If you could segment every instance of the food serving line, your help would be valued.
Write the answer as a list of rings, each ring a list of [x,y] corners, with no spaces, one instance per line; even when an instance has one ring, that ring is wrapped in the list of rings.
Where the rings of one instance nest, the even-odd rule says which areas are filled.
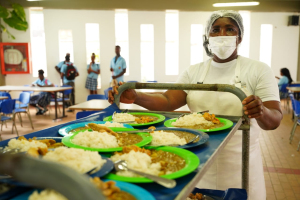
[[[249,123],[249,119],[245,116],[241,117],[233,116],[216,116],[228,119],[234,122],[234,126],[230,129],[223,130],[209,135],[210,137],[207,143],[200,146],[187,149],[197,155],[200,160],[200,164],[194,172],[180,178],[176,179],[177,185],[174,189],[168,189],[154,183],[149,183],[137,184],[151,193],[156,199],[165,200],[169,200],[173,199],[180,200],[185,200],[188,195],[189,195],[220,153],[237,130],[243,130],[242,144],[242,184],[241,188],[248,190],[249,166],[249,149],[250,137],[249,132],[250,128]],[[118,106],[121,93],[127,89],[151,89],[192,90],[212,91],[225,92],[229,92],[234,94],[242,101],[246,96],[241,90],[231,85],[213,84],[178,84],[156,83],[127,83],[119,87],[119,94],[115,96],[115,104],[113,104],[107,108],[99,112],[84,118],[36,132],[26,135],[26,138],[52,136],[58,136],[58,130],[64,126],[80,122],[101,121],[106,117],[112,115],[115,111],[120,112]],[[46,177],[44,179],[34,180],[27,180],[27,182],[34,182],[36,186],[39,184],[45,187],[49,187],[55,189],[58,187],[56,182],[51,182],[45,183]],[[166,120],[177,117],[182,113],[170,112],[158,112],[156,111],[152,113],[157,113],[166,116]],[[36,173],[28,170],[29,166],[19,165],[15,159],[14,168],[13,170],[22,170],[28,173]],[[77,192],[85,193],[86,186],[82,186]],[[68,180],[60,180],[60,185],[69,184]],[[15,175],[23,179],[27,174],[19,173]],[[6,146],[9,140],[0,142],[1,147]],[[154,126],[158,127],[163,127],[163,122]],[[8,162],[1,165],[11,165],[11,161],[7,161]],[[65,194],[72,191],[65,190],[63,194]],[[45,169],[50,167],[45,165]]]

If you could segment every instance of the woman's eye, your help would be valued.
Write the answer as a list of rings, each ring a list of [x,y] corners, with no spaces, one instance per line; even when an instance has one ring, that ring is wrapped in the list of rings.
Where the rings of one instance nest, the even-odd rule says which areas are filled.
[[[218,32],[218,29],[212,29],[212,33],[214,33]]]
[[[228,28],[227,31],[234,31],[234,29],[232,28]]]

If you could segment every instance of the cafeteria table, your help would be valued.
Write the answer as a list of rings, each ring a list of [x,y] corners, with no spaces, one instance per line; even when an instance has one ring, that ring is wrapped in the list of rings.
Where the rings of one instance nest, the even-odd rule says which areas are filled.
[[[0,91],[4,91],[8,92],[13,91],[26,91],[43,92],[54,92],[55,106],[55,119],[53,120],[58,120],[56,119],[61,118],[66,117],[65,113],[65,109],[63,105],[63,112],[61,117],[58,117],[57,114],[57,109],[58,105],[57,98],[57,94],[58,92],[62,92],[66,90],[73,89],[72,87],[43,87],[25,86],[0,86]],[[62,95],[62,100],[64,103],[64,95]]]
[[[110,102],[109,104],[108,100],[98,100],[94,99],[96,100],[92,100],[80,103],[69,107],[70,110],[81,110],[96,111],[100,111],[110,106]],[[143,110],[143,111],[147,110],[147,109],[135,104],[127,104],[121,103],[120,105],[120,109],[125,109],[136,110],[140,111]],[[174,111],[176,112],[189,112],[189,109],[187,105],[186,105],[179,108]]]
[[[218,115],[218,117],[226,118],[234,122],[234,126],[228,129],[209,134],[209,140],[204,144],[197,147],[187,149],[197,155],[200,160],[200,164],[194,172],[180,178],[176,179],[177,185],[174,189],[168,189],[154,183],[135,184],[150,192],[157,200],[184,200],[194,188],[201,179],[217,157],[221,153],[223,149],[237,130],[243,130],[242,144],[242,188],[248,191],[249,165],[249,150],[250,138],[249,131],[250,133],[249,119],[245,116],[242,117],[238,116],[226,116]],[[201,85],[195,84],[182,84],[140,83],[127,83],[119,87],[119,95],[115,95],[115,103],[100,111],[87,117],[39,131],[24,136],[27,138],[38,137],[59,137],[58,130],[63,127],[68,125],[82,122],[97,121],[101,121],[106,117],[111,116],[115,111],[120,112],[122,111],[118,108],[120,95],[123,91],[129,88],[136,88],[143,87],[153,89],[151,88],[157,89],[167,87],[194,90],[219,91],[226,92],[230,92],[236,95],[242,101],[246,95],[241,90],[230,85],[202,84]],[[167,120],[171,118],[177,117],[182,113],[174,112],[154,111],[150,111],[146,111],[161,114],[165,116]],[[0,147],[6,146],[9,140],[0,142]],[[163,121],[155,125],[157,127],[164,127]],[[137,110],[129,110],[133,112]],[[144,127],[138,127],[143,129]]]
[[[8,99],[8,97],[6,96],[0,96],[0,100]]]

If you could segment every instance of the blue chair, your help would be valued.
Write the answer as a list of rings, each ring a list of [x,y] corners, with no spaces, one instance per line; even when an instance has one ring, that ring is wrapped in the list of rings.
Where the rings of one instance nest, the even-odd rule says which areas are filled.
[[[72,89],[68,89],[70,90],[66,90],[62,92],[59,92],[63,95],[68,96],[72,93]],[[70,98],[66,97],[64,98],[64,102],[70,102],[71,106],[72,104],[72,102]],[[63,102],[62,99],[62,97],[57,97],[57,102]],[[51,98],[51,102],[55,102],[55,99],[53,98]],[[71,87],[68,85],[64,85],[61,87]],[[59,112],[61,112],[60,109],[59,110],[58,108]],[[50,112],[49,113],[50,115]]]
[[[153,80],[155,81],[146,81],[149,83],[157,83],[157,81]]]
[[[8,120],[12,120],[13,123],[12,128],[12,135],[15,127],[15,129],[18,137],[19,135],[16,127],[15,120],[15,115],[14,110],[15,104],[15,100],[9,99],[5,99],[1,104],[1,110],[3,114],[1,117],[0,122],[1,120],[1,130],[2,132],[3,122],[6,122]],[[10,116],[11,114],[12,116],[12,117]]]
[[[290,144],[291,144],[295,133],[296,127],[297,129],[298,122],[300,118],[300,101],[299,101],[295,99],[293,94],[289,94],[290,99],[291,99],[293,111],[294,121],[294,123],[291,131],[289,141],[290,139]],[[298,145],[297,151],[299,151],[300,145],[300,141]]]
[[[11,97],[10,93],[6,92],[0,92],[0,96],[5,96],[9,98],[7,99],[11,99]]]
[[[81,112],[77,112],[76,116],[76,120],[77,119],[83,118],[95,113],[100,112],[98,111],[83,111]]]
[[[34,129],[33,125],[29,111],[29,107],[30,97],[31,97],[30,93],[26,92],[22,92],[18,100],[19,101],[23,104],[19,104],[19,107],[15,106],[15,108],[14,113],[17,114],[18,117],[21,124],[21,126],[23,126],[22,124],[22,120],[21,113],[23,113],[27,114],[28,117],[31,124],[32,129]]]
[[[87,100],[88,101],[94,99],[104,99],[105,101],[106,97],[105,95],[97,94],[90,94],[92,95],[88,95]]]
[[[139,82],[137,81],[126,81],[127,83],[134,82]]]
[[[15,108],[27,108],[29,105],[29,103],[31,95],[29,92],[21,92],[19,96],[19,97],[20,98],[15,100],[21,103],[16,103],[15,106]]]
[[[104,90],[104,94],[106,98],[107,100],[108,98],[108,93],[111,89],[112,91],[112,87],[110,87]]]

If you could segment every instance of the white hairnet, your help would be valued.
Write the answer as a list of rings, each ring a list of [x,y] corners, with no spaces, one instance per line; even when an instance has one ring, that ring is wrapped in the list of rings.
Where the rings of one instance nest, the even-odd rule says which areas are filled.
[[[243,20],[241,15],[237,12],[232,10],[220,10],[212,13],[212,14],[208,20],[206,25],[204,38],[203,41],[204,41],[203,44],[205,50],[208,56],[213,57],[213,56],[212,52],[208,49],[208,43],[209,45],[208,39],[210,30],[215,21],[219,18],[224,17],[228,17],[232,19],[237,23],[240,33],[241,40],[243,38],[244,32]]]
[[[219,18],[224,17],[228,17],[234,20],[237,24],[239,28],[240,32],[240,35],[242,39],[243,37],[244,32],[243,21],[242,16],[237,12],[233,10],[220,10],[212,13],[212,14],[208,20],[206,26],[205,32],[207,37],[209,37],[209,33],[212,26],[215,21]]]

